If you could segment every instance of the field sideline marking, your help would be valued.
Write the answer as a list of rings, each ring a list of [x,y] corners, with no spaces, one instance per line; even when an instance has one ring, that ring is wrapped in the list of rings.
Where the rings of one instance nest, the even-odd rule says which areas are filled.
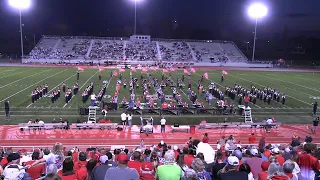
[[[266,87],[262,85],[249,80],[248,80],[238,77],[230,75],[229,76],[244,80],[252,83],[258,85],[262,87]],[[291,98],[304,103],[310,105],[311,105],[311,104],[304,101],[296,98],[292,96],[288,95],[285,96],[291,97]]]
[[[1,102],[5,101],[5,100],[14,96],[20,93],[33,86],[45,80],[58,74],[62,74],[60,73],[64,72],[68,70],[66,69],[62,71],[54,74],[35,83],[19,91],[8,97],[7,97],[0,101]]]
[[[282,86],[286,88],[287,89],[293,90],[294,91],[299,92],[306,95],[310,96],[314,96],[310,94],[309,94],[299,91],[296,90],[288,87],[280,84],[280,86]],[[268,77],[265,78],[268,78],[272,80],[276,80],[276,79]],[[265,76],[260,75],[256,74],[258,76],[265,77]],[[273,84],[277,84],[279,83],[270,82]]]
[[[71,76],[60,83],[49,91],[48,92],[47,94],[49,94],[59,86],[64,82],[76,75],[77,74],[75,74]],[[29,104],[26,108],[30,107],[31,105],[35,103],[31,103],[31,104]],[[40,100],[40,99],[39,98],[39,100]]]
[[[8,84],[1,86],[0,85],[0,89],[1,89],[15,83],[27,78],[40,74],[48,71],[51,71],[53,69],[48,69],[50,70],[45,70],[35,74],[28,76],[27,76],[23,78],[21,78]]]
[[[262,107],[259,106],[251,102],[250,103],[257,107],[261,109]],[[214,83],[219,85],[220,87],[225,88],[225,87],[220,84],[216,82],[214,82]],[[202,76],[196,73],[193,73],[199,76],[200,77]]]
[[[298,86],[308,89],[315,91],[320,92],[320,90],[315,89],[305,86],[294,83],[287,81],[289,82],[278,79],[279,81],[288,83]],[[276,80],[274,78],[268,77],[271,79]]]
[[[8,70],[7,70],[0,72],[0,74],[6,73],[7,72],[16,71],[16,70],[21,68],[15,68],[17,69]]]
[[[98,70],[97,72],[92,75],[79,89],[79,91],[87,84],[90,79],[93,79],[91,78],[99,72]],[[65,108],[68,104],[69,102],[70,104],[70,102],[75,96],[74,94],[71,98],[68,103],[65,103],[66,104],[62,107]]]
[[[33,70],[37,69],[35,68],[31,69],[31,70],[30,69],[26,71],[22,71],[17,73],[11,74],[0,78],[1,79],[11,76],[16,75],[22,73],[27,72]]]

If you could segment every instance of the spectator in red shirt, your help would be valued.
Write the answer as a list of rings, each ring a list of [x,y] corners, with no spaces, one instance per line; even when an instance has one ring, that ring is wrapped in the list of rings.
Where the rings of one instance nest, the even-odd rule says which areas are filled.
[[[318,159],[312,155],[315,151],[316,149],[316,145],[314,144],[309,143],[304,145],[304,149],[305,153],[299,155],[297,161],[298,166],[299,164],[300,170],[299,179],[314,179],[315,175],[315,171],[316,172],[320,170],[320,165]]]
[[[37,179],[41,177],[41,175],[45,173],[45,165],[43,164],[41,165],[35,166],[28,169],[27,168],[27,173],[29,173],[30,177],[34,179]],[[40,153],[38,152],[33,152],[32,156],[32,160],[27,162],[26,161],[26,165],[30,165],[34,163],[35,161],[39,159],[39,157]]]
[[[273,153],[275,158],[276,158],[278,163],[282,166],[284,164],[285,160],[281,155],[280,152],[279,148],[276,148],[272,149],[272,151]]]
[[[256,138],[253,132],[249,137],[249,144],[255,144],[256,140]]]
[[[74,172],[74,166],[73,159],[71,157],[67,157],[63,162],[63,169],[57,172],[59,173],[57,173],[62,179],[63,180],[73,180],[77,179]]]
[[[74,169],[76,171],[83,167],[86,167],[87,163],[87,154],[84,152],[80,152],[78,157],[77,158],[78,160],[76,164],[75,162]]]
[[[190,150],[187,150],[188,154],[185,154],[184,157],[185,164],[190,168],[193,160],[194,158],[194,154],[193,156],[194,153],[192,149],[188,149]]]
[[[209,142],[208,133],[205,133],[203,139],[203,143],[208,143]]]
[[[263,163],[262,161],[261,167],[262,171],[258,173],[258,180],[267,180],[268,174],[268,170],[270,163],[271,162],[265,161]]]
[[[77,147],[75,147],[73,152],[72,155],[74,162],[74,163],[78,162],[79,150]]]
[[[141,164],[142,166],[142,164],[140,160],[141,160],[141,152],[137,151],[136,150],[133,154],[134,161],[130,161],[128,162],[128,166],[129,168],[133,168],[136,169],[139,174],[140,174]]]

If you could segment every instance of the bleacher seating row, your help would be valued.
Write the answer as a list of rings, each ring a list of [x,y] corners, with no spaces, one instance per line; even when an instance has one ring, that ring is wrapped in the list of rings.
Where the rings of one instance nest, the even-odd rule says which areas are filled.
[[[247,59],[244,55],[233,42],[225,41],[202,41],[180,40],[176,40],[154,39],[149,42],[141,42],[137,41],[133,42],[126,38],[109,38],[87,37],[80,37],[72,36],[68,37],[48,36],[43,36],[34,49],[30,53],[27,59],[32,60],[48,60],[49,62],[54,59],[63,61],[70,60],[87,61],[96,60],[119,60],[142,61],[151,61],[160,60],[164,62],[204,62],[208,63],[241,62],[247,62]]]

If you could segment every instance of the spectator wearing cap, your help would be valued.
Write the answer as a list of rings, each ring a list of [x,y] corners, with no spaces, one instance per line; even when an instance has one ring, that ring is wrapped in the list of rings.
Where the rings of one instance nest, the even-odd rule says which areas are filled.
[[[91,179],[99,180],[103,180],[105,176],[108,169],[112,167],[116,167],[117,166],[115,162],[112,161],[113,156],[112,155],[110,152],[107,152],[106,155],[101,156],[99,159],[99,160],[101,163],[101,165],[99,166],[94,167],[93,171],[92,169],[92,174],[93,178]]]
[[[298,180],[298,176],[297,174],[293,174],[293,171],[295,167],[296,166],[292,163],[284,163],[283,168],[284,173],[291,179],[289,180]]]
[[[129,160],[127,155],[124,153],[120,153],[117,158],[118,162],[118,166],[116,167],[111,167],[108,169],[104,178],[104,180],[139,180],[139,175],[135,168],[128,168],[128,166],[127,165]]]
[[[31,168],[27,169],[27,173],[29,173],[30,177],[34,179],[38,179],[39,178],[44,174],[45,174],[45,165],[43,164],[41,165],[35,166]],[[32,159],[33,160],[26,162],[26,165],[30,165],[35,162],[35,161],[39,159],[40,153],[38,152],[33,152],[32,157],[31,155]]]
[[[28,156],[27,151],[26,149],[21,149],[20,152],[20,157],[21,155],[20,161],[20,165],[23,165],[27,162],[32,160],[30,156]]]
[[[265,161],[263,163],[262,161],[261,167],[262,171],[258,173],[258,180],[267,180],[268,176],[268,170],[270,163],[271,162]]]
[[[251,168],[254,178],[257,178],[258,177],[258,173],[261,172],[261,165],[263,161],[262,158],[259,157],[259,153],[257,149],[253,148],[250,150],[251,156],[251,158],[248,158],[246,161],[246,162]]]
[[[177,159],[180,152],[180,150],[177,145],[174,145],[173,148],[175,155],[175,159]]]
[[[152,163],[150,162],[142,162],[140,172],[140,180],[155,180],[155,170]]]
[[[248,176],[248,180],[254,180],[253,175],[251,171],[251,169],[249,165],[245,163],[243,164],[241,164],[239,168],[240,173],[241,172],[245,172]]]
[[[77,179],[76,176],[75,172],[74,171],[74,163],[72,157],[67,157],[63,162],[62,170],[58,171],[57,175],[58,174],[63,180],[73,180]]]
[[[239,161],[237,157],[233,156],[229,156],[227,159],[227,165],[222,169],[218,172],[218,179],[223,180],[235,180],[233,179],[242,180],[248,180],[248,176],[247,173],[238,171],[237,170],[239,166]]]
[[[276,158],[278,163],[282,166],[285,161],[285,160],[280,153],[280,149],[277,147],[276,147],[272,149],[273,156]]]
[[[137,151],[136,150],[133,154],[133,161],[129,161],[128,163],[128,167],[131,168],[132,168],[136,169],[138,173],[140,173],[141,165],[142,164],[141,161],[141,152]]]
[[[200,159],[199,158],[195,158],[192,162],[191,167],[197,174],[198,178],[200,179],[211,180],[211,173],[206,171],[205,170],[205,166],[204,162]]]
[[[268,172],[268,178],[266,179],[271,180],[288,180],[289,178],[284,172],[282,166],[278,163],[272,163],[269,165]]]
[[[220,150],[218,150],[216,154],[216,161],[214,165],[212,167],[212,173],[213,179],[217,179],[218,177],[218,172],[222,169],[224,168],[227,163],[225,163],[223,162],[223,158],[222,151]]]
[[[256,138],[253,132],[249,137],[249,144],[251,144],[251,145],[256,143]]]
[[[19,165],[20,157],[21,156],[17,153],[12,153],[6,158],[8,159],[8,163],[6,167],[4,168],[3,173],[4,179],[11,180],[22,179],[27,180],[31,180],[28,173],[26,173],[22,166]]]
[[[157,167],[156,175],[156,179],[164,180],[169,179],[175,180],[176,179],[180,179],[182,176],[182,171],[181,167],[176,164],[174,152],[170,151],[168,152],[166,152],[164,156],[165,160],[165,164]]]
[[[283,157],[285,161],[292,158],[292,156],[293,156],[291,152],[290,147],[286,147],[284,150],[284,152]]]
[[[298,166],[299,164],[300,170],[299,179],[314,179],[315,175],[316,172],[320,170],[320,165],[318,159],[311,154],[314,154],[316,149],[316,145],[314,144],[309,143],[304,145],[304,149],[305,153],[299,155],[297,161]]]

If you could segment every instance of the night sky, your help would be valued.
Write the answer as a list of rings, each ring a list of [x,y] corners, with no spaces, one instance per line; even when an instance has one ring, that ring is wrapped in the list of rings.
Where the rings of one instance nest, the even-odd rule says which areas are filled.
[[[249,0],[142,0],[137,5],[138,17],[137,34],[149,34],[153,37],[168,38],[196,38],[200,39],[211,38],[242,38],[245,40],[252,37],[252,33],[254,29],[254,20],[249,18],[247,14],[247,8],[249,4],[257,1]],[[38,37],[44,34],[61,35],[126,36],[132,34],[134,21],[134,2],[131,0],[33,0],[32,8],[23,12],[24,33],[27,38],[32,37],[34,33]],[[258,36],[267,38],[285,32],[291,35],[296,35],[302,33],[308,33],[309,36],[318,36],[318,31],[320,31],[320,0],[261,0],[267,5],[269,9],[268,15],[259,21],[258,32]],[[19,22],[18,11],[9,7],[7,0],[0,0],[0,39],[19,38]],[[179,33],[172,33],[173,29],[179,31]]]

